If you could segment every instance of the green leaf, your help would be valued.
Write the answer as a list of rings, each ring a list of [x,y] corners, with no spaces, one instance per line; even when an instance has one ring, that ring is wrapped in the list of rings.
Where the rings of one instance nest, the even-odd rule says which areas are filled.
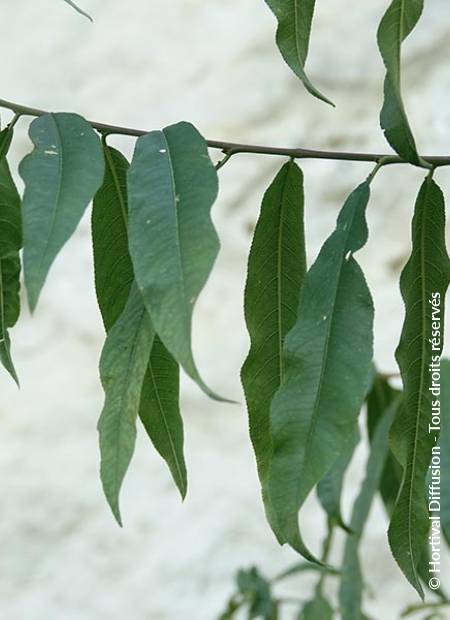
[[[280,581],[292,576],[305,572],[313,572],[324,573],[335,576],[340,574],[341,572],[329,566],[324,566],[320,565],[310,562],[303,561],[295,564],[281,573],[275,577],[274,581]]]
[[[348,445],[343,452],[338,458],[324,478],[317,484],[317,496],[322,506],[333,524],[334,522],[346,531],[349,531],[348,525],[346,525],[342,516],[341,507],[341,497],[345,473],[351,461],[356,447],[360,439],[359,429],[355,428],[353,435],[350,435]]]
[[[139,414],[142,422],[157,451],[166,461],[182,497],[186,497],[187,487],[187,475],[183,452],[183,423],[179,408],[179,366],[164,346],[159,337],[155,336],[150,358],[142,390],[141,403]]]
[[[400,341],[396,354],[404,385],[404,399],[393,426],[391,437],[391,444],[395,456],[404,469],[401,488],[392,516],[389,532],[389,540],[392,552],[402,571],[422,598],[423,592],[417,569],[426,542],[429,526],[428,509],[424,490],[432,449],[438,438],[437,433],[429,432],[433,397],[429,391],[431,374],[428,368],[434,357],[439,360],[442,347],[444,308],[444,300],[450,277],[450,263],[445,246],[445,222],[444,199],[441,191],[429,175],[422,185],[416,202],[412,228],[412,253],[401,275],[400,285],[405,307],[405,318]],[[440,321],[440,340],[431,343],[435,321]],[[431,302],[434,298],[439,305],[435,309]]]
[[[13,125],[11,124],[6,127],[0,133],[0,160],[6,157],[7,154],[12,141],[13,135]]]
[[[0,361],[18,385],[19,383],[12,359],[10,341],[8,330],[16,324],[20,313],[20,273],[21,267],[19,253],[22,243],[21,218],[21,201],[10,172],[6,158],[1,158],[0,163]]]
[[[165,346],[193,380],[211,397],[219,399],[204,383],[200,376],[193,358],[191,343],[192,314],[195,303],[209,275],[219,249],[218,237],[210,218],[210,210],[218,191],[217,173],[209,157],[205,140],[191,124],[182,122],[159,131],[153,131],[138,139],[128,175],[129,215],[129,242],[136,280],[156,330]]]
[[[450,548],[450,359],[443,359],[441,363],[441,396],[440,400],[441,406],[441,431],[440,435],[441,459],[441,479],[442,483],[441,498],[441,523],[443,535]]]
[[[339,594],[340,609],[342,616],[342,620],[360,620],[362,612],[361,608],[363,587],[363,581],[359,557],[359,545],[373,500],[377,492],[389,449],[388,436],[394,417],[399,405],[399,400],[397,399],[388,403],[387,409],[383,410],[373,432],[369,456],[366,468],[366,474],[353,508],[350,524],[351,534],[347,537],[341,571],[341,582]]]
[[[400,391],[390,386],[389,382],[384,378],[377,374],[367,400],[367,417],[369,441],[372,442],[374,437],[377,426],[388,408],[401,395]],[[402,475],[402,469],[390,450],[389,450],[380,480],[380,492],[388,516],[390,517],[399,491]]]
[[[349,436],[355,432],[359,412],[371,381],[373,305],[362,271],[352,255],[366,243],[368,233],[365,218],[365,211],[370,195],[369,181],[365,181],[349,196],[338,218],[336,229],[323,246],[316,261],[307,274],[301,291],[297,322],[287,336],[284,344],[285,366],[285,381],[276,394],[271,407],[271,423],[273,446],[273,455],[269,475],[270,500],[277,516],[278,538],[288,543],[308,560],[317,561],[303,543],[298,523],[298,512],[312,489],[325,475],[347,447]]]
[[[126,159],[117,150],[105,145],[104,149],[106,166],[104,182],[94,199],[92,218],[92,228],[96,289],[99,306],[107,333],[111,329],[123,311],[134,279],[133,268],[128,248],[127,220],[128,216],[127,195],[127,172],[129,165]],[[178,366],[156,335],[153,345],[142,389],[139,415],[154,446],[166,461],[182,496],[186,494],[187,483],[183,449],[183,424],[179,409],[179,373]]]
[[[83,10],[71,0],[63,0],[69,5],[76,11],[80,14],[87,18],[89,21],[93,22],[93,20],[91,16]]]
[[[298,620],[332,620],[334,616],[334,613],[333,609],[326,598],[320,592],[316,592],[315,598],[307,603],[306,604],[298,616]]]
[[[325,102],[334,105],[331,101],[322,94],[311,82],[305,71],[305,65],[308,55],[312,23],[315,6],[315,0],[265,0],[279,22],[276,37],[278,47],[286,63],[303,83],[306,88],[312,95]]]
[[[133,286],[123,313],[108,333],[102,353],[100,364],[100,375],[105,394],[105,402],[98,425],[101,455],[101,477],[106,498],[118,523],[122,524],[119,505],[119,497],[120,489],[134,451],[136,435],[136,419],[138,415],[142,388],[154,337],[154,330],[137,287]]]
[[[248,570],[240,570],[237,575],[237,584],[239,592],[248,603],[249,607],[249,612],[248,616],[249,620],[256,618],[260,618],[263,620],[277,620],[278,614],[277,603],[272,597],[270,584],[259,572],[255,566]]]
[[[414,138],[410,127],[402,98],[401,85],[401,44],[415,27],[421,15],[423,8],[423,0],[393,0],[386,12],[380,24],[378,31],[378,45],[387,71],[384,86],[384,101],[380,117],[380,122],[386,138],[394,150],[404,159],[416,165],[430,167],[418,154]]]
[[[57,113],[43,116],[34,120],[30,127],[30,137],[35,147],[34,151],[25,157],[20,166],[20,172],[25,184],[23,203],[24,249],[24,273],[30,307],[34,311],[41,290],[51,265],[59,251],[75,230],[87,206],[102,183],[104,168],[103,155],[99,138],[87,121],[75,114]]]
[[[272,451],[270,424],[270,404],[275,393],[282,383],[284,375],[284,361],[282,350],[285,336],[295,323],[300,289],[306,268],[303,216],[304,201],[302,172],[292,160],[283,166],[264,196],[259,219],[256,226],[248,263],[248,271],[244,304],[246,322],[251,342],[251,348],[242,368],[241,377],[248,408],[250,434],[256,458],[265,506],[269,521],[274,518],[267,496],[267,479]]]

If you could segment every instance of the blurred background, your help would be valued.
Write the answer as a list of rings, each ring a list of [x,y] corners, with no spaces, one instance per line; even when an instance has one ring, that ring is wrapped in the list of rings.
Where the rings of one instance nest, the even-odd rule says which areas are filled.
[[[109,620],[127,618],[131,620],[212,620],[218,615],[233,587],[232,576],[239,567],[256,564],[270,577],[297,559],[293,553],[278,546],[265,522],[243,404],[231,407],[209,401],[189,380],[184,381],[182,397],[190,491],[183,506],[166,468],[142,431],[122,495],[124,530],[118,529],[103,498],[98,475],[99,460],[96,425],[103,402],[97,367],[104,336],[94,292],[89,220],[87,215],[52,269],[34,318],[25,310],[13,334],[13,352],[23,388],[18,392],[5,373],[1,375],[0,402],[0,620]],[[310,97],[282,60],[274,43],[276,22],[263,0],[133,0],[79,0],[96,21],[92,25],[60,0],[17,0],[2,3],[1,97],[55,111],[76,111],[91,119],[153,130],[182,119],[192,121],[207,138],[267,144],[346,150],[388,151],[378,125],[384,71],[376,47],[376,28],[388,2],[383,0],[350,4],[345,0],[318,2],[308,68],[313,82],[337,103],[336,110]],[[198,304],[195,317],[195,351],[203,376],[216,391],[243,402],[238,372],[249,348],[242,308],[247,255],[263,192],[283,162],[281,158],[237,155],[220,171],[221,191],[213,213],[223,246],[216,267]],[[370,241],[359,257],[373,293],[376,307],[375,349],[378,366],[384,372],[395,372],[394,352],[404,315],[397,280],[410,248],[410,218],[423,171],[393,166],[377,175],[369,209]],[[446,0],[427,2],[424,17],[405,47],[405,97],[421,153],[450,154],[450,3]],[[371,164],[304,161],[308,255],[311,262],[333,228],[337,212],[347,194],[368,174]],[[398,610],[416,598],[389,554],[383,508],[377,499],[365,535],[362,559],[373,594],[366,609],[375,618],[398,618]],[[319,550],[325,522],[313,497],[303,512],[306,541],[315,552]],[[359,448],[346,484],[344,512],[347,516],[364,471],[365,451]],[[30,149],[25,118],[19,124],[12,153],[13,168]],[[283,592],[306,600],[313,582],[307,575],[287,583]],[[450,197],[450,171],[438,170],[437,180]],[[131,156],[134,141],[122,138],[115,143]],[[339,562],[341,537],[331,559]]]

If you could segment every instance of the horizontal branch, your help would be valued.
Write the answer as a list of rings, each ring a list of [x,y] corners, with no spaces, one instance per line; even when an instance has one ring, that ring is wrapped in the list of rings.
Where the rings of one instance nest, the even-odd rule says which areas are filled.
[[[239,153],[284,156],[296,159],[317,159],[371,162],[387,164],[400,164],[409,163],[396,155],[373,153],[330,151],[301,148],[297,148],[266,146],[255,145],[214,140],[207,140],[208,147],[220,150],[229,157]],[[149,132],[145,130],[118,126],[92,121],[88,121],[94,128],[103,133],[139,137]],[[0,99],[0,107],[8,109],[19,115],[32,116],[36,117],[46,115],[48,111]],[[450,165],[450,156],[425,156],[424,159],[434,167]]]

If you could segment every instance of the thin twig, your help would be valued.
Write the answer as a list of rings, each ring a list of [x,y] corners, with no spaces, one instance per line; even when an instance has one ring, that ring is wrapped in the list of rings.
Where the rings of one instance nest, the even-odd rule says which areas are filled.
[[[246,153],[266,155],[273,155],[289,157],[296,159],[315,159],[338,160],[366,162],[373,162],[377,163],[383,160],[387,164],[404,164],[408,162],[396,155],[373,153],[349,152],[319,150],[303,148],[297,148],[266,146],[211,140],[207,140],[208,146],[213,149],[219,149],[229,156],[240,153]],[[139,137],[146,134],[146,130],[130,128],[97,122],[89,121],[92,127],[103,133]],[[20,115],[37,117],[47,114],[48,111],[0,99],[0,107],[7,108]],[[433,156],[423,157],[427,162],[435,167],[450,165],[450,156]]]

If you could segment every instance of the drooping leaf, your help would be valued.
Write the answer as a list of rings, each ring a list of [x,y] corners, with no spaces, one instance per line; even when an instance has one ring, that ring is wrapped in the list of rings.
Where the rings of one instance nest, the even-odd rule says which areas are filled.
[[[99,306],[106,330],[109,331],[123,311],[134,279],[133,268],[128,248],[127,220],[128,216],[127,193],[127,172],[129,165],[126,159],[115,149],[105,145],[104,149],[106,166],[104,183],[95,196],[92,217],[92,227],[96,289]],[[183,424],[179,409],[179,367],[156,335],[142,388],[139,415],[154,446],[166,461],[182,496],[186,493],[187,484],[183,448]]]
[[[80,14],[87,18],[89,21],[93,22],[93,20],[91,16],[87,13],[71,0],[64,0],[64,1]]]
[[[101,456],[101,477],[106,498],[117,521],[121,525],[119,502],[120,489],[134,451],[136,435],[136,420],[138,416],[142,387],[154,338],[153,326],[137,287],[133,285],[129,298],[122,314],[108,333],[102,353],[100,364],[100,375],[105,394],[105,402],[98,425]]]
[[[319,565],[311,562],[304,561],[295,564],[284,571],[275,577],[274,581],[280,581],[303,572],[313,572],[324,573],[335,576],[340,574],[340,571],[330,566],[323,565]]]
[[[7,330],[15,325],[20,313],[20,276],[21,266],[19,254],[22,243],[21,216],[21,201],[8,167],[7,160],[3,157],[0,161],[0,359],[3,365],[18,385],[18,379],[11,356],[10,338]]]
[[[163,343],[177,361],[205,392],[214,398],[218,398],[205,384],[200,376],[193,358],[191,343],[192,314],[195,303],[209,275],[219,248],[218,238],[210,218],[210,210],[218,191],[217,173],[209,157],[205,140],[191,124],[182,122],[159,131],[153,131],[138,139],[128,175],[129,215],[129,243],[136,281],[140,289],[156,330]]]
[[[438,434],[429,429],[433,397],[429,389],[431,378],[429,364],[439,357],[442,349],[444,308],[444,300],[450,277],[450,264],[445,245],[445,224],[444,199],[440,189],[429,175],[422,185],[416,202],[412,228],[412,253],[402,273],[400,282],[405,308],[405,318],[400,341],[396,354],[404,386],[404,398],[393,426],[391,437],[391,444],[395,456],[403,468],[403,478],[398,498],[393,511],[389,532],[389,541],[393,555],[405,575],[422,598],[423,592],[417,569],[427,538],[429,523],[428,509],[425,493],[425,483],[433,447],[436,443]],[[439,338],[433,340],[434,322],[439,322]]]
[[[333,620],[334,616],[334,612],[333,609],[328,601],[321,592],[317,591],[314,599],[308,602],[301,611],[298,616],[298,620]]]
[[[30,127],[30,137],[34,144],[34,151],[25,157],[20,166],[20,172],[25,184],[23,203],[24,248],[24,275],[31,311],[35,308],[41,290],[51,265],[59,251],[75,230],[87,206],[102,183],[104,170],[103,154],[99,138],[87,121],[75,114],[57,113],[43,116],[34,120]]]
[[[317,496],[322,506],[333,523],[335,523],[348,532],[348,526],[344,521],[341,510],[341,497],[344,478],[345,474],[353,456],[356,447],[360,439],[359,429],[355,428],[353,435],[350,435],[348,445],[333,465],[331,469],[317,485]]]
[[[369,457],[367,462],[365,478],[362,483],[360,491],[353,507],[350,525],[351,533],[347,537],[341,571],[341,581],[339,593],[340,610],[342,615],[342,620],[361,620],[362,609],[361,611],[363,582],[359,556],[359,545],[373,500],[378,490],[383,470],[385,466],[389,448],[388,438],[393,419],[399,405],[399,399],[388,402],[387,409],[383,410],[373,431]]]
[[[179,408],[179,366],[167,350],[157,335],[154,341],[141,395],[141,403],[139,414],[142,422],[156,449],[167,463],[183,499],[187,491],[187,476],[183,450],[184,437],[183,432],[183,424]]]
[[[440,398],[441,414],[440,452],[441,464],[441,479],[442,483],[441,496],[441,509],[440,514],[443,534],[447,543],[450,548],[450,359],[443,359],[441,363],[441,394]]]
[[[377,427],[379,422],[385,414],[387,409],[393,402],[399,398],[401,392],[391,386],[386,378],[377,375],[367,399],[367,421],[369,441],[372,442]],[[402,474],[402,469],[390,450],[389,450],[380,480],[380,493],[387,513],[390,518],[399,491]]]
[[[273,443],[273,454],[269,475],[270,500],[276,515],[278,538],[288,543],[308,560],[316,561],[303,542],[298,523],[298,512],[312,489],[323,477],[346,448],[349,436],[355,432],[358,415],[371,379],[373,304],[362,271],[352,255],[365,244],[368,235],[365,214],[370,192],[369,181],[365,181],[349,196],[338,218],[336,229],[324,245],[316,261],[307,274],[300,295],[298,317],[296,323],[285,339],[285,381],[276,394],[271,407],[271,427]]]
[[[286,63],[303,83],[306,88],[312,95],[325,102],[333,105],[331,101],[322,94],[311,82],[305,71],[305,65],[308,55],[312,23],[315,6],[315,0],[265,0],[279,22],[276,37],[278,47]]]
[[[251,348],[242,368],[241,376],[248,409],[250,434],[256,458],[266,511],[269,520],[274,518],[268,500],[266,488],[272,449],[270,426],[270,404],[275,393],[282,383],[284,375],[283,343],[285,336],[294,324],[297,314],[299,292],[306,269],[303,211],[304,201],[302,172],[292,160],[283,166],[264,196],[259,219],[256,226],[248,263],[248,271],[244,304],[246,321],[251,341]]]
[[[384,101],[380,117],[380,122],[386,138],[390,145],[401,157],[415,165],[427,166],[426,162],[418,155],[414,138],[409,123],[402,98],[401,83],[401,44],[415,27],[421,15],[423,8],[423,0],[392,0],[380,24],[378,31],[378,45],[387,71],[384,86]]]

